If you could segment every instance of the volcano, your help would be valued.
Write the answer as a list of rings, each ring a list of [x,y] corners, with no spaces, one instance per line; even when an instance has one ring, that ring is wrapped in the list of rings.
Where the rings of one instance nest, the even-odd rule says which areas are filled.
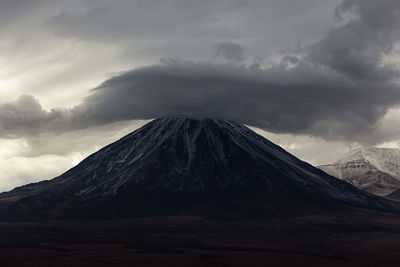
[[[289,216],[308,212],[347,207],[359,207],[373,209],[390,209],[390,202],[357,189],[348,183],[335,178],[297,158],[240,123],[235,122],[209,119],[163,118],[153,120],[141,128],[96,152],[65,173],[53,179],[26,185],[0,194],[0,219],[84,218],[107,218],[141,216],[157,216],[187,214],[204,214],[212,216],[266,217],[273,216]]]

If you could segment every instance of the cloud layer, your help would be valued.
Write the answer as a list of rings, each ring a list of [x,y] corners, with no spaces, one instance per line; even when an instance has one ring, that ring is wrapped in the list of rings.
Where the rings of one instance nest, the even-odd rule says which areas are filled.
[[[399,72],[397,66],[385,62],[385,56],[392,55],[400,38],[400,2],[393,0],[345,0],[337,7],[335,15],[345,21],[347,14],[351,17],[340,26],[331,30],[319,41],[282,56],[280,61],[263,65],[258,63],[243,62],[245,47],[232,41],[218,42],[214,47],[216,56],[225,58],[228,63],[194,62],[177,58],[163,59],[162,63],[125,72],[109,79],[91,91],[81,104],[69,109],[44,110],[32,96],[23,96],[13,103],[7,103],[0,106],[0,137],[18,137],[49,132],[57,133],[79,129],[95,125],[102,125],[124,120],[152,118],[166,116],[208,117],[235,120],[276,133],[305,134],[322,137],[328,140],[342,140],[373,144],[394,137],[383,133],[372,135],[389,109],[396,108],[400,102]]]

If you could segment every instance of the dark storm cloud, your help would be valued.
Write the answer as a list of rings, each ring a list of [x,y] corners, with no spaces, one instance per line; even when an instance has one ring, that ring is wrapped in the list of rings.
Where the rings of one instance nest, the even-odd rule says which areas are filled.
[[[214,45],[215,49],[215,56],[218,56],[223,58],[229,61],[238,62],[240,62],[245,59],[244,53],[245,51],[244,47],[237,43],[229,41],[225,41],[223,42],[218,42],[218,43]]]
[[[399,39],[400,9],[400,2],[388,0],[381,1],[369,0],[345,0],[336,8],[336,17],[342,16],[349,11],[353,17],[342,26],[333,29],[319,41],[303,48],[301,53],[284,55],[280,63],[274,63],[264,68],[257,65],[243,66],[236,66],[230,62],[226,64],[198,63],[175,58],[162,60],[162,64],[137,69],[123,73],[104,82],[99,86],[78,106],[72,109],[45,111],[32,99],[28,101],[33,108],[28,112],[22,109],[19,103],[7,104],[0,107],[0,128],[2,137],[44,131],[63,131],[96,125],[108,124],[117,121],[135,119],[145,119],[163,116],[186,116],[198,118],[207,117],[236,120],[277,133],[309,134],[326,138],[372,143],[384,140],[389,137],[378,133],[376,139],[367,136],[369,132],[375,131],[379,121],[389,109],[400,105],[400,89],[398,83],[398,70],[393,66],[384,62],[383,57],[392,52],[395,44]],[[243,47],[232,42],[224,42],[217,45],[216,55],[235,61],[243,59]]]
[[[385,114],[387,108],[398,103],[400,98],[400,90],[393,82],[387,82],[355,81],[329,70],[315,68],[312,63],[302,62],[290,68],[286,62],[266,69],[239,67],[228,65],[202,64],[179,61],[175,62],[131,71],[107,81],[94,90],[92,95],[87,98],[83,105],[88,111],[88,116],[98,123],[107,123],[119,120],[165,116],[188,116],[197,118],[208,117],[236,120],[274,132],[305,133],[322,136],[329,139],[344,137],[350,140],[361,139],[365,131],[373,129],[374,123]]]
[[[79,128],[83,126],[82,120],[85,116],[76,112],[76,109],[52,109],[51,111],[47,111],[42,108],[38,100],[29,95],[21,95],[16,101],[0,105],[0,138],[17,138],[23,136],[31,136],[40,134],[44,132],[51,132],[55,133],[64,131],[68,131]]]
[[[358,14],[358,18],[350,20],[345,26],[333,30],[320,41],[310,47],[309,60],[321,65],[325,65],[330,68],[353,78],[375,80],[380,79],[387,80],[399,75],[398,71],[389,65],[381,66],[382,56],[393,49],[394,44],[399,40],[400,30],[400,2],[395,0],[374,1],[372,0],[345,0],[336,8],[336,16],[339,17],[345,12],[352,12]]]

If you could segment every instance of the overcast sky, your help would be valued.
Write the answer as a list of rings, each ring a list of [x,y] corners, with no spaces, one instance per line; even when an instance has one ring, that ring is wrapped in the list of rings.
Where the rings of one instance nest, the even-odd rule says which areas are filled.
[[[400,0],[223,0],[219,1],[159,0],[0,0],[0,191],[29,182],[52,178],[78,163],[83,158],[156,117],[169,116],[209,117],[243,122],[302,159],[315,165],[330,163],[348,153],[351,149],[370,146],[399,147],[400,135],[400,93],[399,78]]]

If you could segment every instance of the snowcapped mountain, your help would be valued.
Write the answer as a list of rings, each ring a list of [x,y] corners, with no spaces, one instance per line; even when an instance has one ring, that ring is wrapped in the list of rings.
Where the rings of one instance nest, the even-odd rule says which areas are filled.
[[[360,189],[376,195],[383,196],[387,195],[400,188],[400,149],[378,148],[368,148],[354,151],[344,158],[339,160],[332,164],[328,165],[318,166],[322,170],[331,175],[351,183],[352,184]]]
[[[154,120],[137,130],[86,158],[81,163],[60,176],[50,180],[18,187],[11,191],[0,194],[0,218],[6,218],[12,216],[41,218],[50,217],[108,217],[192,213],[210,214],[217,213],[235,213],[268,216],[268,214],[302,212],[308,209],[332,207],[336,205],[352,205],[371,208],[387,208],[389,204],[382,199],[360,191],[349,184],[333,177],[293,156],[240,123],[208,119],[199,120],[179,118],[164,118]]]

